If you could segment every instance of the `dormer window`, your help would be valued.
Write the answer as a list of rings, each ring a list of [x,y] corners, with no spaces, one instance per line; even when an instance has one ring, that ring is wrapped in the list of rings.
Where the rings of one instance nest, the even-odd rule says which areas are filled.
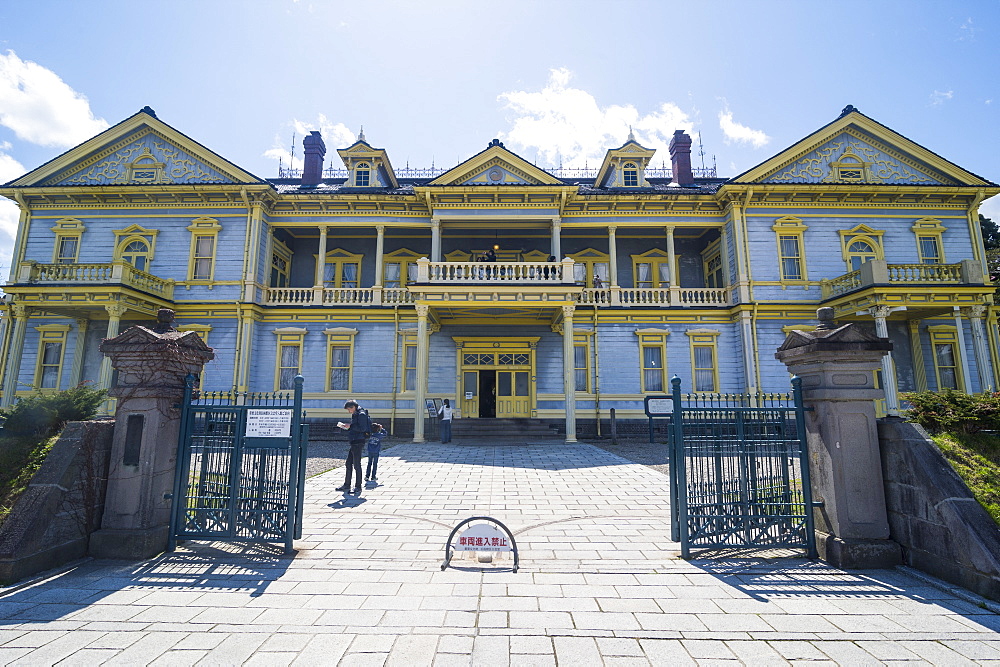
[[[630,162],[623,165],[623,183],[625,187],[634,187],[638,186],[638,169],[636,164]]]
[[[355,185],[358,187],[366,187],[370,186],[370,181],[371,171],[369,163],[360,163],[355,172]]]

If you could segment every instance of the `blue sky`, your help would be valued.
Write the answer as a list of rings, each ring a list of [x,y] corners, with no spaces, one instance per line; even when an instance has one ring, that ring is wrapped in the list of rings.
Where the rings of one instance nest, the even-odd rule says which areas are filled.
[[[329,152],[352,142],[362,125],[369,143],[387,149],[394,166],[451,166],[483,149],[493,137],[540,166],[593,166],[607,148],[622,144],[631,124],[640,143],[659,149],[656,159],[670,161],[665,149],[674,128],[701,135],[709,167],[715,158],[720,176],[733,176],[771,156],[835,118],[847,103],[974,173],[1000,183],[1000,1],[865,0],[689,2],[625,0],[329,1],[310,0],[30,1],[0,0],[0,182],[9,181],[149,105],[164,121],[260,177],[276,177],[279,157],[286,165],[292,136],[310,129],[323,130]],[[17,216],[13,203],[0,200],[0,274],[6,275]],[[1000,221],[1000,201],[990,200],[982,211]]]

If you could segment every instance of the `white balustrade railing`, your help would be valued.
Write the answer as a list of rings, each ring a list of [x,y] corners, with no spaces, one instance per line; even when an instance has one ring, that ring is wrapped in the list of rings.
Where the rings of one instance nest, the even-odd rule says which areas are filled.
[[[268,305],[361,305],[400,305],[413,303],[416,298],[405,288],[341,288],[286,287],[282,288],[265,288],[264,303]]]
[[[314,289],[310,287],[306,288],[276,288],[272,287],[265,290],[264,303],[268,305],[309,305],[313,303],[314,295]]]
[[[484,283],[488,284],[507,283],[550,285],[557,284],[574,284],[575,280],[573,267],[575,262],[568,258],[560,262],[431,262],[424,257],[417,261],[417,283],[454,283],[471,284]]]
[[[575,298],[578,305],[614,306],[629,307],[633,306],[646,307],[668,306],[672,304],[683,306],[731,306],[729,288],[672,288],[668,287],[652,288],[631,288],[612,287],[608,288],[584,288]]]
[[[888,264],[889,282],[939,282],[956,284],[961,282],[961,264]]]
[[[677,289],[680,293],[680,303],[683,305],[701,305],[720,306],[729,305],[729,290],[726,288],[688,288],[682,287]]]
[[[127,262],[117,261],[109,263],[50,263],[46,264],[30,262],[21,265],[18,277],[19,282],[28,282],[42,284],[48,283],[119,284],[127,285],[168,299],[172,298],[174,281],[160,278],[151,274],[137,269]]]

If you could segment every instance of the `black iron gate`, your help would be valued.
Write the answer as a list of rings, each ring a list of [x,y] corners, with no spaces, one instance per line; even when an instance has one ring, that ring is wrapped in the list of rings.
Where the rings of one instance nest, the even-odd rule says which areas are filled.
[[[799,378],[793,378],[791,394],[681,394],[680,378],[672,379],[670,443],[673,539],[680,542],[682,558],[689,558],[692,549],[748,547],[753,548],[803,548],[811,558],[816,556],[804,415]]]
[[[206,540],[284,543],[286,553],[291,551],[293,540],[301,537],[302,512],[308,427],[302,423],[302,376],[295,377],[294,391],[266,393],[230,392],[194,392],[195,377],[189,374],[183,400],[178,455],[174,487],[169,550],[174,550],[177,540]]]

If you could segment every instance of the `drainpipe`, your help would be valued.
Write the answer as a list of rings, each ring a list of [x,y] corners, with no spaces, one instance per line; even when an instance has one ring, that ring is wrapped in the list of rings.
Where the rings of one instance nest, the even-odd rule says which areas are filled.
[[[399,333],[399,305],[394,305],[394,341],[392,395],[389,435],[394,435],[394,424],[396,415],[397,405],[398,374],[399,342],[400,338]]]

